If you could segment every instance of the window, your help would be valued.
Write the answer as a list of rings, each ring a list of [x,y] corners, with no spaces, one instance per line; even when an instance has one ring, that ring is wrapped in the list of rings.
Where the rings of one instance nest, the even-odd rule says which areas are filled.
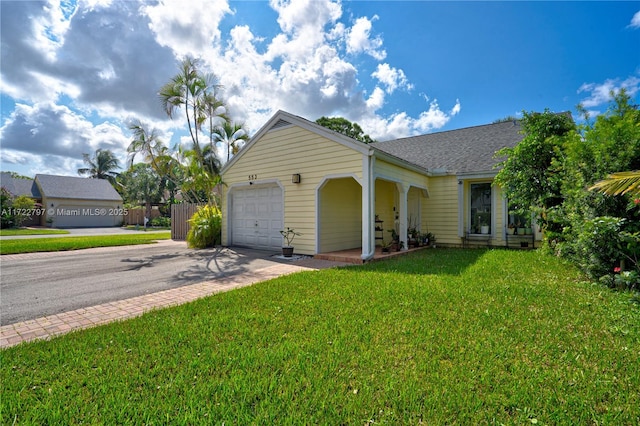
[[[491,233],[492,217],[492,208],[491,183],[472,183],[470,186],[470,233],[475,234],[487,234]]]

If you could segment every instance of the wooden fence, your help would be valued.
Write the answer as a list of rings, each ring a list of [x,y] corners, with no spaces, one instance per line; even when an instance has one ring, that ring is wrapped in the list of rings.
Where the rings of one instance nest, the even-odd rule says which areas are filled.
[[[137,208],[135,209],[128,209],[127,213],[124,217],[124,225],[137,225],[144,226],[144,219],[146,210],[143,208]],[[151,219],[161,216],[161,212],[157,208],[151,210]]]
[[[180,204],[173,204],[171,207],[171,236],[172,240],[185,240],[190,227],[188,221],[202,204],[182,203]]]

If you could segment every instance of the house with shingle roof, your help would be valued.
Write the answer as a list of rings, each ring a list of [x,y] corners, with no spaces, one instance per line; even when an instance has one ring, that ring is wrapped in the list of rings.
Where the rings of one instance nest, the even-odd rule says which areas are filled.
[[[119,226],[123,220],[123,199],[107,180],[42,174],[37,174],[34,180],[42,197],[43,208],[47,212],[42,221],[52,218],[55,227],[104,227]]]
[[[277,250],[283,245],[280,230],[290,227],[301,233],[294,241],[295,253],[316,255],[360,248],[362,261],[371,259],[380,246],[390,241],[395,233],[406,249],[417,233],[434,233],[439,246],[483,245],[504,246],[512,239],[508,226],[513,220],[500,188],[492,184],[497,171],[495,153],[502,148],[515,146],[523,138],[519,122],[510,121],[368,144],[362,143],[287,112],[278,111],[221,171],[225,185],[222,196],[223,222],[222,244]],[[530,234],[525,239],[535,244],[536,235]]]

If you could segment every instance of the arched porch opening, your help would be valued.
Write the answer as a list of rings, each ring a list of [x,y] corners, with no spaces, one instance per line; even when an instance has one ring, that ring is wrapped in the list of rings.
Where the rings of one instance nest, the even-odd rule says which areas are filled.
[[[362,244],[362,186],[352,177],[328,178],[318,190],[318,252],[323,253],[360,248]]]

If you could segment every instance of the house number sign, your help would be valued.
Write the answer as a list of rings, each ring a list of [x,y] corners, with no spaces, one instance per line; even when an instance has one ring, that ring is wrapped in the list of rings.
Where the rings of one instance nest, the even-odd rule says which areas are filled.
[[[257,174],[251,174],[253,175],[248,175],[248,180],[250,181],[257,180],[258,177]]]

